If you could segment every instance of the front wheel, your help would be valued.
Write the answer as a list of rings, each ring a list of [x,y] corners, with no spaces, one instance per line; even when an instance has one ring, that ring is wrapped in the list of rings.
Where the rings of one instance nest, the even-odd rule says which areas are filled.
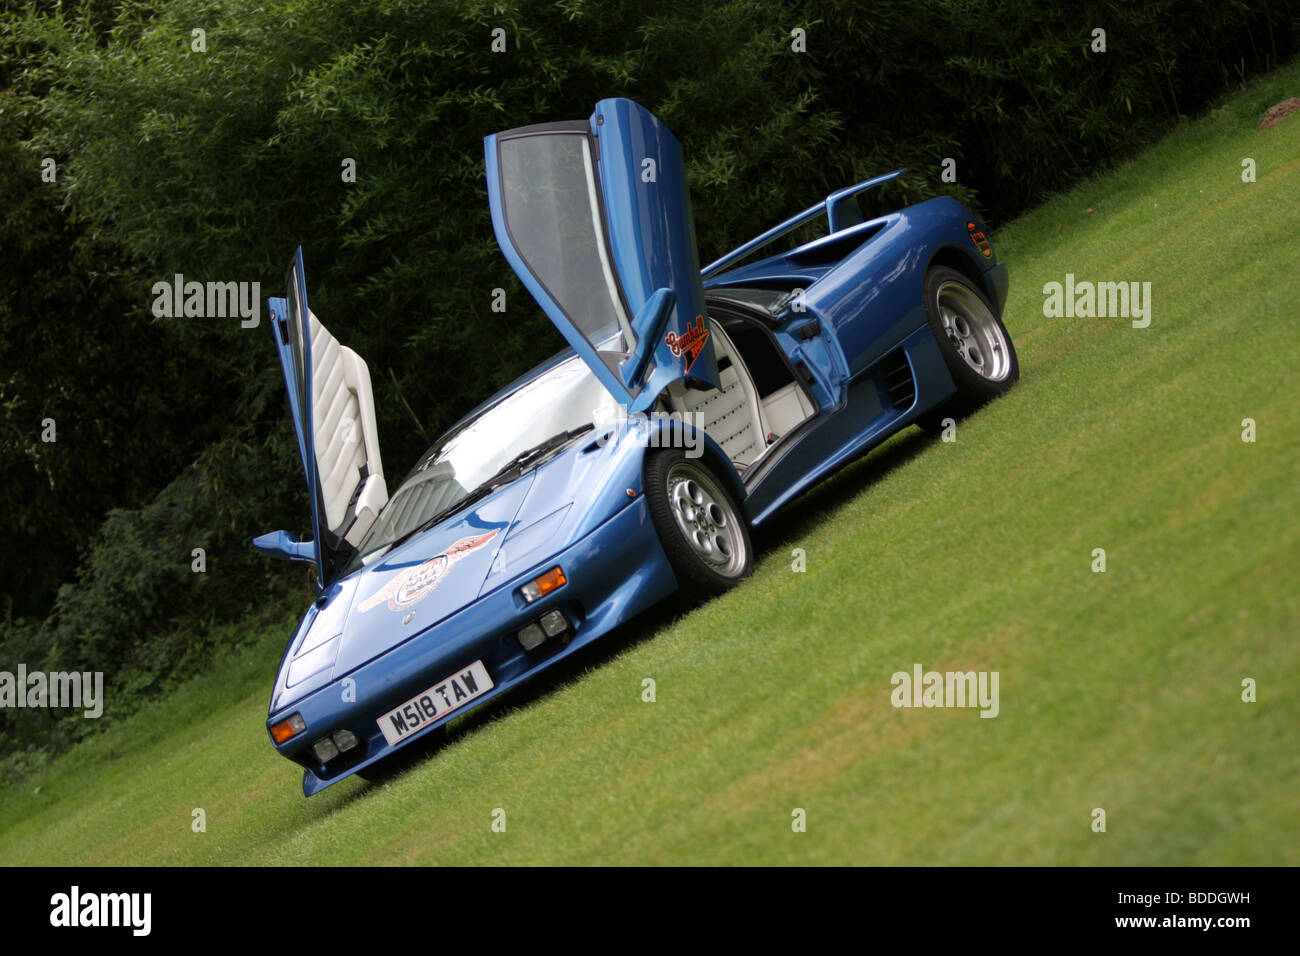
[[[700,460],[687,458],[682,449],[660,449],[649,452],[645,468],[645,491],[649,510],[660,540],[682,590],[693,596],[706,597],[721,593],[748,575],[752,569],[752,547],[747,521],[726,485]]]
[[[931,429],[939,428],[944,417],[959,418],[1007,391],[1019,377],[1018,358],[1009,334],[983,292],[965,275],[949,267],[935,266],[926,275],[924,285],[925,307],[928,322],[957,388],[953,397],[921,418],[918,424]]]

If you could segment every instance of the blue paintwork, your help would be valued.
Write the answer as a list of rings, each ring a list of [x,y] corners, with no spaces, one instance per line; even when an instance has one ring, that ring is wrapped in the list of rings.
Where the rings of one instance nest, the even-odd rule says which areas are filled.
[[[658,341],[666,336],[667,328],[676,306],[676,294],[671,288],[658,288],[647,300],[637,313],[631,324],[639,341],[647,342]],[[634,351],[619,363],[620,383],[630,386],[643,380],[645,372],[654,358],[655,351],[647,348]]]
[[[251,541],[253,548],[271,556],[309,563],[318,564],[316,548],[313,542],[301,542],[296,535],[282,530],[261,535]]]
[[[678,589],[647,511],[642,476],[650,436],[663,422],[634,416],[584,437],[551,460],[350,575],[324,584],[286,649],[269,708],[268,726],[298,712],[309,729],[276,749],[304,767],[303,789],[309,795],[380,760],[566,657]],[[1006,266],[976,250],[967,226],[984,224],[951,198],[935,199],[862,223],[851,198],[898,173],[850,186],[719,260],[701,283],[679,149],[667,128],[629,100],[606,100],[598,104],[588,126],[598,143],[606,225],[623,293],[634,315],[648,304],[673,329],[703,313],[703,294],[735,288],[802,289],[772,320],[772,339],[792,362],[806,367],[816,414],[753,473],[739,476],[710,436],[702,436],[708,464],[728,483],[755,526],[805,489],[947,399],[955,387],[925,318],[921,295],[925,271],[935,262],[952,265],[975,277],[1000,312],[1006,300]],[[663,387],[682,376],[682,361],[666,349],[627,358],[650,372],[646,386],[634,392],[573,328],[524,267],[501,220],[494,136],[485,141],[493,221],[505,256],[573,347],[520,378],[469,415],[577,354],[625,407],[644,410]],[[375,718],[475,660],[483,660],[495,685],[491,691],[391,748]],[[454,564],[441,585],[409,610],[391,611],[379,593],[395,576],[442,553],[454,542],[482,534],[492,538]],[[838,231],[789,251],[721,272],[789,229],[824,213]],[[525,651],[513,635],[552,607],[563,610],[572,627],[572,639]],[[312,754],[312,742],[342,728],[362,739],[356,761],[325,767]],[[884,370],[901,359],[912,371],[916,395],[907,408],[894,408],[885,389]],[[520,586],[559,564],[569,583],[530,606],[519,594]],[[637,174],[647,151],[658,159],[658,189],[642,189]],[[302,412],[294,395],[291,349],[277,337],[295,418]],[[291,540],[264,540],[265,549],[303,554]],[[312,461],[300,433],[305,468]]]

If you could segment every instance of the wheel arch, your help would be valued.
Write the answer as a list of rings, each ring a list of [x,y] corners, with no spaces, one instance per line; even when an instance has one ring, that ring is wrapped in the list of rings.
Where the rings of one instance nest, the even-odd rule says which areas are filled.
[[[752,524],[752,519],[747,506],[747,494],[735,468],[715,440],[706,433],[683,422],[681,427],[688,428],[694,440],[700,441],[701,459],[726,486],[727,490],[732,494],[747,523]],[[669,440],[661,440],[658,448],[672,447],[672,432],[675,422],[681,422],[680,418],[655,415],[652,420],[656,433],[661,436],[667,434]],[[642,461],[643,482],[646,465],[656,447],[647,447]]]
[[[923,275],[936,266],[946,266],[959,272],[972,281],[975,285],[995,307],[999,316],[1002,310],[996,306],[999,300],[996,289],[991,287],[987,273],[980,267],[980,263],[972,258],[960,245],[945,243],[937,248],[931,255]]]

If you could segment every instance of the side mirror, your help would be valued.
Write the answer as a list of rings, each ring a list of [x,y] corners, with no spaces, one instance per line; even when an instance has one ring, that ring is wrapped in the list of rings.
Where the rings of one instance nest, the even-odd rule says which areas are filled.
[[[649,297],[632,321],[632,329],[636,339],[636,350],[619,364],[619,372],[625,385],[631,387],[640,380],[652,358],[664,333],[669,318],[675,305],[676,295],[670,288],[660,288]]]
[[[275,558],[311,563],[315,564],[315,551],[314,544],[310,542],[301,542],[297,536],[283,530],[262,534],[250,542],[256,550]]]

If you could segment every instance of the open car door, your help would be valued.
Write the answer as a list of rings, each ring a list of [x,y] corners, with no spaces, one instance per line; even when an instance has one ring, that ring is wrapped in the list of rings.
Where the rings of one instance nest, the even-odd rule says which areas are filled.
[[[290,261],[286,281],[287,297],[268,299],[271,322],[289,396],[289,403],[307,479],[311,503],[313,542],[302,543],[281,531],[255,539],[254,546],[271,554],[316,562],[321,589],[333,582],[388,498],[380,457],[370,376],[366,364],[355,352],[339,343],[310,310],[308,305],[301,247]]]
[[[700,276],[682,149],[671,131],[642,106],[622,98],[601,100],[588,120],[521,127],[485,138],[487,183],[494,231],[504,255],[544,311],[601,382],[629,412],[646,412],[666,386],[681,379],[706,387],[721,387]]]

